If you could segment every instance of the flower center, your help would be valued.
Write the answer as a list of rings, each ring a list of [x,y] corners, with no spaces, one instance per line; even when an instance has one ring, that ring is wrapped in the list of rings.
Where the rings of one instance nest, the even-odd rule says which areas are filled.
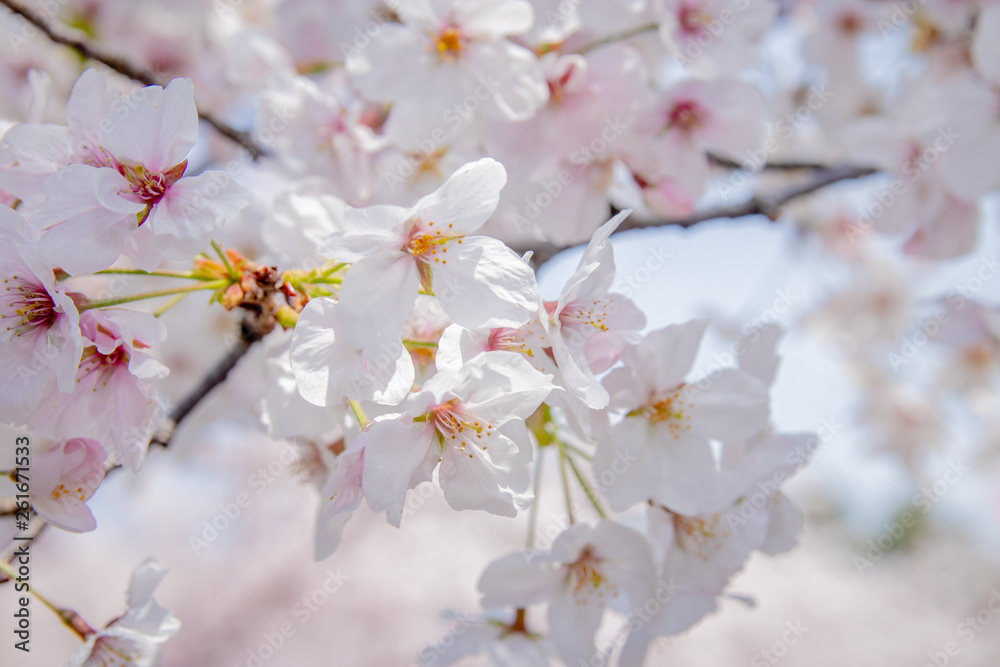
[[[687,35],[697,35],[704,31],[706,26],[712,21],[712,17],[706,13],[698,3],[685,2],[680,9],[678,16],[678,22],[683,33]]]
[[[684,543],[689,553],[693,553],[701,562],[708,562],[723,546],[719,539],[719,526],[721,519],[721,515],[715,514],[707,518],[682,516],[677,514],[673,514],[673,522],[676,534]],[[722,530],[721,538],[729,538],[731,534],[729,530]]]
[[[677,102],[669,112],[666,129],[671,129],[676,128],[685,133],[690,133],[694,130],[703,126],[706,119],[706,115],[704,111],[697,102],[689,100]]]
[[[52,325],[56,317],[56,307],[48,291],[40,283],[28,282],[13,275],[2,281],[3,291],[0,295],[0,320],[5,320],[5,331],[12,332],[16,338],[39,327],[48,328]],[[13,320],[13,324],[9,324],[8,320]]]
[[[156,204],[164,195],[169,187],[179,180],[186,169],[187,164],[186,160],[163,172],[151,172],[144,165],[118,161],[118,171],[128,180],[130,188],[127,194],[131,200],[149,205]]]
[[[487,343],[486,349],[490,351],[511,351],[520,353],[530,357],[534,357],[533,351],[529,346],[523,334],[521,329],[503,328],[496,328],[491,330]],[[525,326],[530,327],[532,323],[537,323],[537,319]],[[528,329],[528,335],[533,333],[532,329]]]
[[[599,604],[603,604],[606,589],[614,597],[618,596],[617,586],[607,581],[600,569],[601,559],[594,554],[588,546],[582,552],[579,558],[573,563],[568,566],[572,589],[572,593],[576,604],[585,606],[589,602],[588,598],[592,595],[596,595]]]
[[[94,385],[94,391],[98,385],[106,386],[108,379],[118,367],[123,366],[127,367],[129,360],[129,355],[124,345],[120,345],[107,354],[100,353],[95,346],[86,347],[83,352],[76,378],[78,383],[92,374],[97,374]]]
[[[457,27],[449,26],[436,36],[434,40],[435,49],[440,60],[446,62],[453,62],[461,55],[464,40]]]
[[[418,259],[424,262],[428,262],[433,258],[434,262],[447,263],[443,256],[447,251],[445,245],[449,240],[457,239],[458,243],[463,243],[460,237],[451,235],[445,230],[437,229],[429,231],[434,226],[435,222],[429,222],[427,231],[419,229],[415,226],[408,242],[404,249]],[[448,229],[452,228],[452,224],[448,223]],[[441,257],[437,256],[440,252]]]
[[[493,435],[492,424],[479,421],[476,417],[466,414],[458,399],[453,399],[434,408],[428,414],[428,418],[434,425],[443,439],[455,442],[459,446],[459,451],[464,452],[468,443],[474,442],[473,437],[477,440],[488,439]],[[486,444],[478,443],[481,449],[486,450]],[[468,453],[469,458],[473,458],[473,453]]]
[[[682,384],[675,389],[662,395],[652,397],[649,404],[642,410],[653,424],[665,424],[672,435],[677,439],[683,431],[690,429],[691,415],[685,410],[695,405],[681,397],[683,386]]]
[[[560,326],[581,328],[592,327],[604,332],[608,330],[606,323],[608,312],[613,302],[613,297],[607,297],[585,302],[574,302],[567,305],[559,315]]]

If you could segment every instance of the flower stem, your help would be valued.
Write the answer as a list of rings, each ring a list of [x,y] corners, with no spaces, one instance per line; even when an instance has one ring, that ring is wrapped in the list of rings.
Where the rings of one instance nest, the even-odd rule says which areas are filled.
[[[169,300],[162,306],[158,308],[153,312],[153,316],[158,318],[162,315],[173,306],[180,302],[186,295],[186,293],[178,294]]]
[[[573,459],[567,455],[566,458],[577,480],[583,489],[590,502],[601,519],[606,519],[607,515],[598,502],[596,496],[588,483],[582,475]]]
[[[59,617],[61,621],[83,640],[95,632],[76,612],[58,607],[45,596],[38,592],[33,585],[28,584],[28,592]],[[18,574],[7,561],[0,559],[0,571],[12,580],[17,580]]]
[[[204,281],[212,280],[212,278],[194,275],[188,272],[167,271],[163,270],[151,271],[146,271],[139,269],[106,269],[96,272],[96,275],[123,275],[154,276],[180,278]]]
[[[565,452],[563,444],[558,438],[555,441],[558,450],[560,461],[560,472],[564,493],[567,515],[570,525],[575,523],[572,507],[572,502],[567,471],[567,463],[568,457]]]
[[[239,275],[231,263],[228,257],[219,244],[214,239],[210,241],[213,249],[219,257],[224,266],[225,266],[230,277],[235,281],[239,279]]]
[[[438,343],[430,341],[420,341],[407,339],[403,339],[402,342],[405,347],[411,348],[415,348],[438,349]]]
[[[528,535],[526,545],[527,550],[533,549],[534,544],[537,521],[542,474],[544,454],[543,450],[539,449],[537,453],[537,458],[535,466],[535,477],[533,485],[533,490],[534,498],[529,512]]]
[[[581,54],[585,54],[595,49],[608,44],[624,40],[649,32],[658,30],[659,26],[655,23],[649,23],[640,26],[609,35],[603,38],[587,44],[577,49],[576,53]]]
[[[340,269],[346,266],[346,263],[337,263],[330,268],[325,270],[321,273],[321,277],[326,278]]]
[[[218,280],[209,282],[177,288],[161,290],[101,300],[87,301],[77,306],[79,311],[83,311],[98,308],[103,308],[148,299],[177,294],[184,294],[195,291],[220,289],[228,285],[230,281],[224,280]]]
[[[359,402],[354,400],[350,400],[349,404],[355,417],[363,430],[370,422],[370,421],[365,414]]]

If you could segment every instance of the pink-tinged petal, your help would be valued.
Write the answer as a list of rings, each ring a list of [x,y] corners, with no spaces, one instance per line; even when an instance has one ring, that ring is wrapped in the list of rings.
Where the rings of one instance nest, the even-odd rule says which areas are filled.
[[[484,608],[495,608],[519,605],[525,605],[542,602],[550,598],[557,590],[562,574],[548,563],[536,558],[532,552],[519,552],[509,554],[495,560],[488,565],[480,577],[478,588],[482,595],[481,603]]]
[[[67,103],[66,115],[67,125],[80,156],[84,157],[94,151],[98,150],[103,143],[105,132],[99,129],[102,122],[111,112],[113,104],[124,105],[124,96],[119,93],[109,91],[106,78],[99,71],[89,67],[80,76],[74,85]],[[127,108],[123,109],[119,105],[118,114],[132,111]]]
[[[948,196],[940,210],[917,229],[904,245],[905,254],[934,259],[947,259],[968,253],[975,247],[980,217],[977,205]]]
[[[365,349],[375,341],[391,341],[400,339],[405,321],[413,309],[420,281],[416,263],[410,254],[399,251],[382,251],[358,261],[349,268],[344,276],[338,302],[338,315],[344,326],[344,333],[351,345],[358,349]]]
[[[529,31],[534,21],[534,14],[531,4],[523,0],[468,0],[456,4],[452,18],[461,29],[462,33],[470,37],[484,39],[499,39],[509,35],[516,35]]]
[[[185,241],[198,242],[208,237],[226,220],[233,217],[250,202],[250,194],[240,185],[232,181],[227,173],[216,171],[208,171],[196,176],[181,178],[168,188],[162,197],[153,207],[146,222],[156,235],[171,235]]]
[[[497,239],[474,236],[446,243],[447,253],[437,253],[443,261],[427,263],[432,272],[433,289],[447,315],[455,322],[469,328],[517,327],[529,320],[535,312],[538,304],[537,285],[533,271],[519,256]]]
[[[708,439],[717,439],[725,441],[744,441],[761,432],[767,425],[770,412],[769,400],[767,387],[757,378],[744,372],[730,369],[725,369],[714,375],[687,386],[682,391],[682,399],[694,405],[686,409],[691,419],[692,432]]]
[[[494,212],[499,201],[500,193],[506,182],[506,171],[500,163],[487,157],[463,166],[453,173],[439,189],[421,199],[413,208],[412,216],[419,219],[419,228],[427,233],[439,232],[444,235],[455,236],[470,234],[480,228]]]
[[[39,489],[31,496],[32,505],[40,515],[56,527],[73,532],[86,532],[94,529],[96,525],[93,515],[85,503],[93,494],[104,478],[105,451],[101,444],[92,439],[74,438],[54,444],[43,450],[35,452],[32,462],[34,474],[32,489]]]
[[[683,217],[693,212],[695,203],[694,199],[696,195],[692,195],[689,189],[684,187],[676,180],[672,178],[661,178],[653,184],[643,188],[642,193],[645,202],[654,214],[670,219]]]
[[[437,433],[431,423],[404,423],[396,419],[388,418],[376,420],[358,436],[365,451],[363,478],[364,493],[370,507],[375,511],[386,510],[388,522],[398,527],[405,507],[406,491],[412,486],[411,481],[431,447],[436,444]]]
[[[467,92],[474,94],[480,90],[490,94],[483,106],[483,111],[494,119],[514,122],[528,120],[546,103],[549,97],[548,86],[540,63],[532,52],[508,40],[473,43],[469,46],[463,58],[472,74],[466,84]]]
[[[134,376],[125,369],[116,369],[108,383],[109,390],[103,418],[110,427],[110,440],[113,447],[116,460],[134,472],[139,472],[150,440],[156,427],[164,415],[163,405],[149,383]]]
[[[40,124],[16,124],[2,135],[2,140],[17,163],[13,168],[0,171],[0,187],[15,196],[31,208],[37,208],[44,200],[42,186],[48,176],[70,163],[73,154],[72,139],[68,129],[63,126]]]
[[[184,160],[197,140],[198,128],[198,118],[195,106],[191,79],[172,80],[165,89],[158,86],[150,86],[136,91],[109,116],[113,127],[102,140],[103,147],[117,158],[140,164],[154,172],[166,171]]]
[[[109,267],[120,256],[125,238],[137,225],[136,214],[142,210],[143,206],[120,197],[119,192],[127,187],[127,181],[117,172],[108,168],[95,168],[84,165],[70,165],[51,176],[45,183],[46,201],[33,215],[33,223],[47,228],[39,243],[43,253],[51,262],[71,275],[89,274]]]
[[[726,80],[708,83],[703,88],[701,100],[711,109],[706,127],[699,133],[700,140],[706,148],[735,159],[743,159],[747,152],[757,148],[763,133],[768,110],[759,90],[755,86],[739,81]]]
[[[343,526],[359,505],[363,497],[362,484],[362,476],[364,464],[364,450],[350,452],[345,452],[336,460],[336,466],[330,475],[322,491],[322,504],[316,528],[315,556],[316,560],[322,560],[332,555],[339,545]]]

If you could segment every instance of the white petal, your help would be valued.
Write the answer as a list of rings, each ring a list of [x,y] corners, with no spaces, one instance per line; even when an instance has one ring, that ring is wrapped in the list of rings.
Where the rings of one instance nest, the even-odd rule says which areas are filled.
[[[344,275],[338,302],[339,317],[344,325],[344,334],[356,349],[366,349],[373,341],[392,341],[400,338],[405,321],[413,309],[420,281],[416,264],[412,255],[399,251],[380,251],[353,264]]]
[[[377,420],[371,424],[358,436],[364,449],[363,487],[369,506],[375,511],[386,510],[389,521],[398,527],[405,506],[406,492],[411,486],[411,480],[438,435],[431,424],[423,423],[406,423],[389,418]]]
[[[487,157],[463,166],[453,173],[444,184],[433,193],[422,198],[413,208],[412,214],[421,220],[421,229],[428,229],[428,223],[433,222],[433,231],[440,231],[446,235],[465,235],[474,232],[486,222],[495,210],[499,201],[500,193],[506,182],[506,171],[500,163]]]
[[[432,287],[444,311],[455,322],[469,328],[516,327],[528,321],[537,308],[537,286],[534,273],[528,265],[509,248],[497,239],[475,236],[446,243],[447,253],[439,253],[439,257],[447,257],[440,262],[429,262],[432,273]]]
[[[558,585],[561,575],[547,563],[532,559],[532,554],[528,552],[518,552],[509,554],[491,562],[480,577],[478,587],[482,595],[481,603],[484,608],[495,608],[536,603],[544,601],[553,595]]]

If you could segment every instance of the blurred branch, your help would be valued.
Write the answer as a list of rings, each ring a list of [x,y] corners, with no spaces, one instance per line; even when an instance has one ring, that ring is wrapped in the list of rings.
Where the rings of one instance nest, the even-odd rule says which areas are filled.
[[[875,173],[879,170],[873,168],[846,165],[837,167],[807,167],[816,171],[810,180],[771,194],[756,194],[747,201],[737,204],[710,208],[683,218],[664,220],[660,219],[642,220],[631,217],[623,221],[615,233],[636,229],[669,226],[687,228],[704,221],[723,218],[738,218],[756,215],[764,215],[773,221],[777,219],[780,207],[795,199],[809,194],[841,181],[865,177]],[[519,255],[532,250],[532,265],[539,267],[560,252],[580,244],[566,245],[558,245],[547,243],[512,247]]]
[[[0,4],[6,7],[13,13],[20,16],[43,33],[50,41],[70,48],[86,59],[98,62],[119,73],[146,86],[162,85],[157,76],[151,71],[138,67],[122,57],[104,52],[86,41],[65,33],[61,29],[49,24],[44,17],[12,0],[0,0]],[[244,148],[256,160],[265,155],[265,150],[246,132],[235,129],[209,113],[199,112],[199,117],[210,125],[222,135]]]
[[[715,154],[709,153],[707,156],[710,162],[718,166],[730,169],[748,169],[755,172],[760,171],[785,171],[808,170],[827,170],[831,168],[829,165],[817,162],[799,161],[770,162],[757,166],[743,164]]]
[[[581,54],[585,54],[602,46],[635,37],[646,33],[655,31],[659,29],[659,24],[655,23],[648,23],[619,32],[611,34],[605,37],[589,43],[575,50],[575,53]]]
[[[261,340],[267,332],[255,326],[246,318],[241,324],[241,334],[235,347],[208,373],[197,387],[181,401],[165,420],[161,423],[149,444],[168,447],[177,427],[215,387],[223,383],[230,372],[257,341]]]

